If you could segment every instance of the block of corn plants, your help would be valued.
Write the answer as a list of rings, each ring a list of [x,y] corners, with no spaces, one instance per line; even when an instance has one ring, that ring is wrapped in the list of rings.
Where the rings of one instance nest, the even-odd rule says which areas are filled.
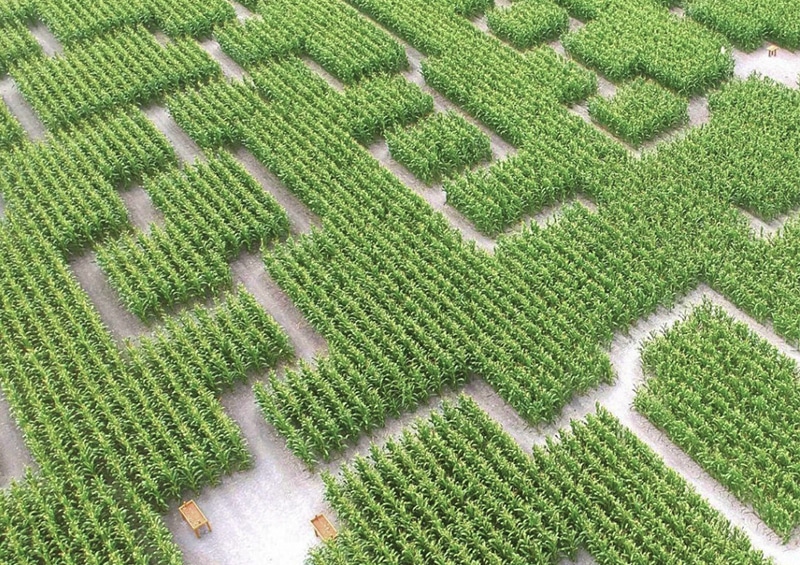
[[[550,0],[518,0],[508,8],[492,10],[488,12],[487,16],[489,28],[498,37],[507,41],[519,49],[526,49],[541,43],[553,40],[562,34],[568,27],[569,20],[567,11]]]
[[[410,563],[550,563],[574,556],[581,545],[600,563],[732,562],[756,565],[768,562],[761,552],[755,551],[746,535],[708,505],[678,474],[668,468],[651,450],[603,409],[559,433],[560,442],[549,440],[546,447],[535,447],[533,457],[523,451],[510,436],[469,398],[462,396],[458,404],[443,403],[442,409],[381,447],[373,445],[368,457],[358,457],[337,476],[323,474],[327,498],[345,527],[340,536],[310,553],[311,564],[380,563],[395,555],[405,555]],[[665,525],[664,512],[671,514]]]
[[[590,99],[588,107],[590,116],[616,136],[636,146],[678,125],[688,121],[688,103],[686,99],[650,80],[639,77],[619,88],[613,98],[609,99],[599,96]]]
[[[786,540],[800,522],[800,495],[797,484],[800,473],[800,444],[796,432],[800,424],[800,390],[797,385],[800,375],[796,363],[740,322],[736,321],[718,307],[706,302],[692,312],[690,316],[647,344],[643,351],[643,365],[649,377],[635,399],[635,407],[658,427],[665,430],[671,439],[744,503],[751,504],[767,525]]]
[[[686,7],[686,12],[689,17],[721,33],[742,49],[749,51],[756,49],[766,40],[773,41],[790,50],[797,50],[800,45],[800,28],[797,24],[796,15],[800,9],[800,4],[795,0],[774,0],[770,2],[759,2],[752,0],[691,0]]]
[[[491,146],[489,137],[461,116],[453,112],[435,114],[411,127],[403,129],[397,129],[387,134],[387,141],[392,157],[405,166],[418,178],[428,184],[438,181],[491,158]]]
[[[400,75],[385,75],[381,74],[363,80],[345,90],[350,128],[355,138],[362,144],[368,144],[378,135],[395,126],[405,126],[432,112],[434,107],[432,97]]]

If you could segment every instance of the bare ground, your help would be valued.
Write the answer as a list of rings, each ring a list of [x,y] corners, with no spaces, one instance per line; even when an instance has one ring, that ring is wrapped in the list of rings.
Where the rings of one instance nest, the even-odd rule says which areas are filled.
[[[492,253],[496,244],[494,239],[485,235],[476,229],[473,224],[454,208],[446,203],[446,195],[440,184],[428,186],[417,179],[410,172],[391,157],[385,140],[380,140],[367,148],[373,157],[396,176],[401,182],[424,199],[434,210],[442,214],[453,228],[460,232],[464,240],[474,242],[479,249]]]
[[[549,206],[543,208],[535,214],[527,216],[515,226],[511,227],[502,234],[504,236],[512,236],[521,232],[533,223],[537,224],[541,228],[546,228],[560,220],[566,207],[573,205],[580,205],[593,213],[597,213],[598,209],[597,204],[588,197],[582,194],[578,194]]]
[[[272,195],[275,199],[286,212],[290,223],[290,232],[295,236],[309,233],[315,228],[320,228],[322,224],[320,219],[313,213],[266,168],[261,164],[249,150],[241,147],[232,152],[234,156],[253,178],[262,185],[265,191]]]
[[[192,139],[174,120],[165,106],[161,105],[152,105],[142,109],[143,113],[164,136],[169,140],[176,152],[177,157],[182,163],[190,165],[196,161],[205,161],[206,157],[202,150]]]
[[[243,22],[255,16],[256,15],[247,8],[238,2],[234,0],[228,0],[233,6],[237,15],[238,21]]]
[[[222,70],[224,76],[231,81],[241,81],[248,74],[243,68],[224,52],[218,42],[214,39],[206,39],[199,42],[200,47],[213,59],[218,62]]]
[[[306,320],[303,315],[286,294],[273,280],[267,272],[260,255],[253,253],[243,253],[231,265],[234,284],[242,284],[256,299],[259,303],[287,333],[289,337],[297,358],[310,362],[316,357],[327,354],[327,344],[325,340]]]
[[[180,515],[175,501],[164,518],[183,554],[185,562],[194,565],[299,565],[304,562],[308,550],[317,543],[310,521],[316,514],[323,513],[333,520],[333,512],[323,499],[323,484],[318,473],[311,473],[285,446],[285,442],[260,414],[255,402],[251,385],[240,385],[222,398],[227,413],[242,429],[255,463],[250,470],[224,477],[218,486],[205,488],[193,497],[213,525],[214,531],[197,540]]]
[[[779,47],[776,57],[769,57],[767,51],[767,43],[749,54],[734,48],[733,53],[735,64],[734,74],[740,78],[746,78],[755,72],[773,79],[792,88],[798,88],[798,80],[800,76],[800,52],[792,52]]]
[[[26,469],[30,468],[35,471],[37,467],[23,439],[22,433],[11,413],[9,405],[4,395],[0,391],[0,489],[8,486],[12,480],[23,479]]]
[[[39,118],[30,105],[25,99],[11,76],[7,76],[0,78],[0,95],[12,114],[19,122],[31,141],[43,141],[46,137],[46,130],[44,125]]]
[[[788,222],[800,216],[800,208],[795,208],[789,212],[778,216],[769,221],[764,220],[745,210],[739,209],[740,212],[746,217],[750,224],[751,232],[755,238],[766,239],[773,239],[780,236],[783,229]]]
[[[129,222],[139,231],[145,233],[149,233],[152,225],[164,226],[164,218],[163,214],[153,203],[149,195],[141,185],[135,185],[124,191],[120,192],[120,196],[124,203],[128,212]]]
[[[303,56],[302,59],[307,66],[324,80],[333,89],[340,93],[344,92],[344,84],[338,79],[332,75],[321,66],[308,56]]]
[[[118,294],[110,285],[107,277],[96,261],[96,253],[89,252],[71,259],[69,265],[77,281],[89,296],[99,314],[101,319],[112,335],[115,341],[119,346],[123,346],[126,340],[140,336],[149,332],[150,328],[129,311],[121,302]]]
[[[29,30],[41,47],[45,55],[49,57],[57,56],[62,54],[64,50],[63,46],[60,42],[44,23],[39,22],[29,27]]]

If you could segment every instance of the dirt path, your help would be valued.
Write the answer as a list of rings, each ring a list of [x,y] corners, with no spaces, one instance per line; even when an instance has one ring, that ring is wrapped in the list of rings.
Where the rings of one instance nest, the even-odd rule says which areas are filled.
[[[174,120],[165,106],[161,105],[152,105],[142,109],[143,113],[153,124],[169,141],[173,147],[178,158],[181,163],[190,165],[196,161],[205,161],[206,157],[202,150],[194,141]]]
[[[120,196],[124,203],[128,212],[129,221],[136,229],[144,233],[149,233],[152,225],[163,226],[165,221],[163,214],[153,203],[150,197],[141,185],[135,185],[130,188],[120,192]]]
[[[6,488],[12,480],[23,478],[27,467],[36,470],[37,467],[23,439],[22,433],[12,415],[7,400],[0,391],[0,488]]]
[[[458,211],[446,203],[446,194],[440,183],[429,187],[417,179],[410,172],[391,157],[386,141],[382,139],[372,144],[368,149],[371,155],[396,176],[404,185],[424,199],[434,210],[442,214],[453,228],[461,233],[462,237],[467,241],[473,241],[477,247],[492,254],[496,245],[496,241],[477,230],[471,222]]]
[[[800,80],[800,51],[794,52],[779,48],[775,57],[769,57],[767,51],[768,44],[764,44],[758,49],[748,54],[734,48],[733,53],[735,64],[734,74],[740,78],[746,78],[754,72],[771,78],[791,88],[798,88],[798,80]]]
[[[8,75],[0,79],[0,95],[12,114],[20,123],[30,140],[35,142],[42,141],[46,138],[46,128],[30,105],[24,98],[12,77]]]
[[[242,253],[238,259],[231,263],[234,284],[242,284],[256,299],[259,303],[287,333],[289,337],[297,358],[310,362],[317,356],[325,355],[328,349],[326,341],[306,320],[302,313],[292,302],[286,293],[277,285],[266,271],[265,267],[260,255],[255,253]]]
[[[265,191],[272,195],[288,215],[290,224],[290,232],[296,236],[310,233],[313,228],[320,228],[322,224],[321,220],[314,214],[270,172],[255,157],[251,152],[241,146],[233,152],[234,156],[255,180],[261,184]]]
[[[91,251],[80,256],[72,258],[69,263],[71,269],[78,282],[89,297],[103,322],[109,330],[117,344],[122,348],[127,338],[135,338],[149,332],[150,328],[129,311],[121,302],[117,293],[110,285],[107,277],[96,262],[96,254]]]
[[[36,24],[29,27],[29,30],[41,47],[45,55],[49,57],[54,57],[60,55],[64,52],[64,47],[46,25],[38,21]]]
[[[214,39],[206,39],[198,43],[200,47],[213,59],[219,64],[225,77],[231,81],[240,81],[248,74],[243,68],[224,52],[218,42]]]

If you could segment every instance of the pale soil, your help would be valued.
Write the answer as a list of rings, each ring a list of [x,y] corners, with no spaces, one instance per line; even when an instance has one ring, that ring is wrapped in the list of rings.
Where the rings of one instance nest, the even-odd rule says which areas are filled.
[[[247,74],[243,68],[224,52],[218,42],[214,39],[209,38],[199,42],[200,47],[213,59],[218,62],[222,70],[224,76],[229,80],[233,82],[242,81]]]
[[[780,47],[775,57],[769,57],[767,51],[767,44],[763,44],[759,49],[747,54],[734,48],[733,54],[735,62],[734,74],[740,78],[746,78],[754,72],[771,78],[791,88],[798,88],[798,79],[800,75],[800,52],[792,52]]]
[[[0,79],[0,95],[12,114],[22,126],[28,137],[31,141],[43,141],[46,137],[46,128],[30,105],[25,99],[11,76],[7,75]]]
[[[289,219],[290,233],[294,236],[310,233],[315,228],[320,228],[322,224],[321,220],[312,212],[290,191],[286,188],[284,184],[259,162],[251,152],[245,148],[239,146],[232,154],[254,179],[261,184],[262,188],[271,195],[286,212]]]
[[[294,349],[296,358],[309,362],[313,361],[315,357],[327,354],[327,344],[324,338],[307,322],[299,309],[294,305],[289,297],[274,281],[267,272],[260,255],[256,253],[243,253],[231,265],[232,272],[235,285],[242,284],[286,332]]]
[[[785,214],[783,214],[769,221],[764,220],[743,209],[738,209],[750,223],[750,230],[754,237],[761,239],[772,239],[779,237],[786,224],[791,221],[800,216],[800,208],[797,208]]]
[[[238,18],[240,22],[244,22],[249,19],[256,15],[247,8],[241,4],[233,0],[228,0],[233,6],[236,12]]]
[[[109,330],[116,342],[121,346],[129,339],[144,335],[150,331],[149,327],[126,308],[121,302],[118,294],[111,286],[106,275],[96,261],[96,254],[92,251],[70,259],[69,265],[77,281],[90,298],[99,314],[102,321]]]
[[[128,212],[128,217],[132,226],[143,233],[149,233],[153,225],[160,226],[164,226],[164,215],[153,203],[149,195],[142,186],[137,184],[121,192],[120,196],[124,203]]]
[[[0,391],[0,489],[8,486],[12,480],[20,480],[24,475],[26,469],[36,470],[37,466],[23,440],[22,433],[10,411],[9,405],[4,395]]]
[[[190,165],[197,161],[205,161],[206,157],[202,150],[182,128],[178,125],[170,114],[166,106],[157,104],[148,106],[142,109],[143,113],[151,122],[170,142],[175,150],[176,155],[181,163]]]
[[[382,139],[371,145],[368,149],[371,155],[390,171],[405,185],[421,197],[436,211],[442,214],[453,228],[460,232],[464,239],[475,243],[477,247],[492,254],[496,244],[494,239],[485,235],[475,228],[473,224],[458,211],[446,203],[446,194],[440,183],[430,186],[417,179],[413,174],[391,157],[386,141]]]
[[[29,30],[41,47],[45,55],[49,57],[57,56],[63,53],[64,47],[51,31],[48,28],[45,24],[38,22],[36,24],[29,27]]]

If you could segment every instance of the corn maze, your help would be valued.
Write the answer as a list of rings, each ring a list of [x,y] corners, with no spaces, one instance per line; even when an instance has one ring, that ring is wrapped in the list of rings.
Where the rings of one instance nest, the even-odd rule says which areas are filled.
[[[800,559],[800,444],[795,436],[800,382],[800,53],[800,4],[795,0],[308,0],[0,0],[0,564],[308,564],[795,563]],[[178,506],[192,497],[215,526],[198,539],[179,519]],[[310,519],[325,513],[339,533],[325,542],[315,540]],[[766,42],[776,44],[779,55],[767,58]]]

